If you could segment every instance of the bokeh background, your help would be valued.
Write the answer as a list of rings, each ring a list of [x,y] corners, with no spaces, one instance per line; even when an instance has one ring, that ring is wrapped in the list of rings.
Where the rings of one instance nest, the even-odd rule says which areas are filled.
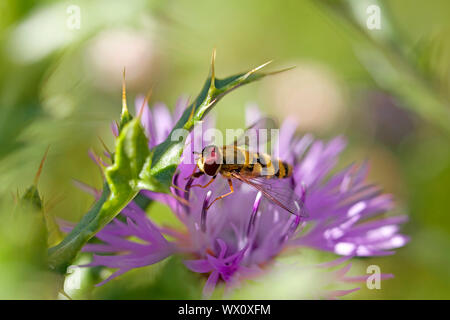
[[[113,141],[109,126],[120,114],[122,69],[126,66],[129,103],[153,87],[152,102],[165,102],[171,109],[180,96],[195,97],[209,72],[209,60],[213,48],[217,49],[216,71],[219,77],[236,74],[273,58],[273,69],[296,65],[295,69],[242,88],[223,99],[214,111],[220,128],[244,127],[244,106],[255,103],[267,113],[279,118],[292,117],[298,121],[300,133],[311,132],[321,139],[343,134],[350,142],[341,163],[368,160],[371,166],[370,180],[383,186],[384,190],[395,195],[398,213],[408,213],[411,219],[403,229],[413,240],[393,256],[355,261],[355,269],[364,271],[369,264],[378,264],[384,273],[395,273],[395,278],[383,282],[381,290],[362,289],[344,299],[450,299],[450,216],[449,207],[450,173],[450,118],[449,99],[450,69],[450,2],[446,0],[334,1],[259,1],[166,1],[132,0],[121,1],[1,0],[0,8],[0,215],[0,298],[54,298],[53,289],[60,280],[48,271],[42,260],[46,244],[39,240],[39,224],[25,213],[17,215],[13,201],[31,185],[47,146],[50,150],[38,184],[47,215],[77,222],[94,200],[74,186],[73,179],[101,188],[102,176],[88,155],[88,151],[103,152],[99,136],[112,149]],[[99,269],[83,270],[82,289],[69,292],[73,298],[121,299],[200,298],[203,280],[187,271],[176,257],[154,266],[135,270],[100,288],[92,286],[110,271]],[[236,294],[236,298],[295,298],[302,285],[288,278],[283,290],[273,288],[274,281]],[[366,7],[375,3],[381,7],[381,30],[368,30]],[[147,212],[158,221],[171,220],[169,210],[161,205],[152,205]],[[315,254],[302,254],[300,258],[315,259]],[[86,262],[90,257],[81,255],[78,262]],[[79,28],[74,20],[79,8]]]

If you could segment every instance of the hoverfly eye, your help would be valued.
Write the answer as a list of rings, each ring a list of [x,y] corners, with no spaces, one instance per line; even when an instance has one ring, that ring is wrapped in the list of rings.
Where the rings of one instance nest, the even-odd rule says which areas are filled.
[[[205,163],[210,164],[219,163],[219,154],[215,146],[207,146],[209,147],[205,147],[202,153],[204,160],[205,158]]]
[[[216,175],[221,166],[220,163],[221,163],[220,158],[220,153],[217,148],[216,146],[212,145],[204,148],[202,153],[203,159],[203,166],[204,172],[208,175],[212,176]]]

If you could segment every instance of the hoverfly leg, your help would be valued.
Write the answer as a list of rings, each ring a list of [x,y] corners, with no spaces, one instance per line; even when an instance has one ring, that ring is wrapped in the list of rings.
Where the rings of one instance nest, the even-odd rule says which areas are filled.
[[[197,168],[197,166],[196,166],[193,171],[191,175],[188,176],[184,179],[187,180],[193,178],[198,178],[204,174],[204,173],[200,171],[196,172]]]
[[[183,192],[185,193],[189,192],[187,190],[180,187],[172,183],[171,186],[173,188]]]
[[[210,181],[206,184],[202,186],[203,185],[198,184],[190,186],[192,187],[198,187],[205,188],[207,187],[216,179],[217,175],[216,175],[212,177]]]
[[[234,190],[233,186],[232,181],[233,180],[229,179],[227,180],[230,188],[230,192],[227,193],[218,197],[213,201],[209,205],[207,208],[208,209],[218,200],[222,199],[232,194],[233,192],[234,194]]]
[[[185,198],[179,196],[172,193],[170,193],[169,196],[173,197],[175,199],[185,206],[188,207],[192,206],[191,205]]]

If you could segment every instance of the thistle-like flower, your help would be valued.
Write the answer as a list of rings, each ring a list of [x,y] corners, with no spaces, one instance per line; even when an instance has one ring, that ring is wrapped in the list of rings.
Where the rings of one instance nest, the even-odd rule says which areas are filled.
[[[343,257],[322,265],[326,267],[338,265],[355,256],[378,256],[392,254],[394,249],[402,246],[408,242],[408,237],[399,233],[399,225],[407,220],[406,216],[385,216],[393,207],[391,196],[381,193],[379,187],[366,183],[367,165],[350,165],[346,169],[332,173],[339,155],[345,147],[345,141],[340,137],[324,142],[307,135],[300,137],[295,136],[296,125],[287,119],[281,126],[278,147],[280,158],[293,165],[293,174],[289,181],[296,195],[301,199],[308,213],[305,217],[292,215],[269,202],[261,193],[245,184],[235,181],[235,193],[209,207],[212,200],[226,191],[226,179],[217,179],[207,189],[195,188],[191,177],[195,164],[180,164],[174,177],[172,195],[141,191],[147,198],[167,204],[185,227],[179,230],[156,225],[136,203],[131,202],[120,214],[127,219],[115,219],[95,236],[103,243],[88,243],[83,251],[94,252],[93,261],[85,266],[102,266],[117,269],[104,283],[132,269],[154,264],[174,254],[183,254],[185,266],[192,271],[207,276],[203,294],[208,298],[219,283],[225,283],[227,288],[235,288],[243,280],[259,276],[272,267],[276,258],[288,248],[305,247],[332,252]],[[180,100],[172,116],[164,105],[157,105],[150,109],[146,105],[141,117],[142,124],[149,138],[149,148],[153,147],[165,139],[188,104]],[[346,264],[329,278],[339,282],[365,281],[366,277],[346,277],[351,264]],[[357,289],[322,293],[322,297],[331,298],[346,294]],[[187,141],[198,146],[202,144],[202,138],[191,133]],[[192,149],[187,148],[182,157],[192,157]],[[205,184],[207,178],[201,177],[195,183]],[[213,121],[210,117],[204,124],[213,127]],[[253,119],[247,119],[250,123],[259,114],[253,109]],[[139,109],[143,102],[141,98],[135,102]]]

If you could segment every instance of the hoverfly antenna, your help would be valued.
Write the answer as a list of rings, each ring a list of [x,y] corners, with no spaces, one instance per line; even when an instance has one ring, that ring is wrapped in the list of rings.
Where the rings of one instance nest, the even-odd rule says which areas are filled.
[[[201,152],[193,151],[192,154],[196,155],[195,160],[194,158],[195,162],[197,162],[197,160],[201,157],[202,153]]]

